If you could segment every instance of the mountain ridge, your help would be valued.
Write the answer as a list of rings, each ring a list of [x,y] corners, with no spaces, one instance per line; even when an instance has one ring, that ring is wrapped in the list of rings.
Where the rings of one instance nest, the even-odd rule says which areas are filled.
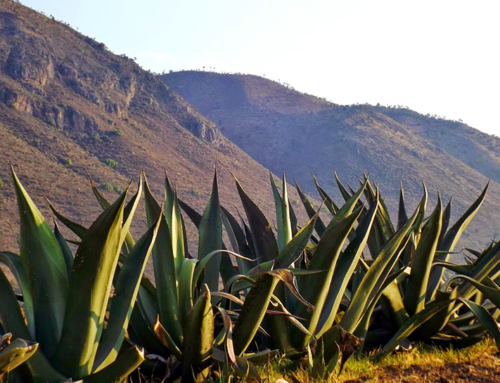
[[[397,204],[399,182],[403,182],[405,193],[411,205],[415,206],[422,194],[422,182],[426,183],[433,195],[439,190],[445,201],[453,195],[455,206],[453,217],[464,211],[491,178],[490,192],[486,204],[475,219],[464,243],[472,243],[476,246],[483,246],[493,237],[499,234],[498,224],[494,225],[494,214],[500,207],[500,179],[496,173],[496,145],[500,146],[500,139],[478,132],[464,124],[427,117],[412,111],[365,105],[341,105],[299,92],[270,80],[251,75],[234,75],[209,72],[181,71],[161,75],[162,80],[202,113],[217,124],[223,134],[261,163],[276,173],[285,171],[289,177],[295,177],[306,191],[314,193],[311,172],[329,190],[336,189],[332,170],[336,169],[342,181],[357,184],[357,177],[367,172],[381,185],[383,193],[394,210]],[[490,162],[474,167],[479,160],[479,153]],[[474,155],[465,155],[472,148],[477,151]],[[460,131],[461,135],[454,133],[453,129]],[[443,139],[437,139],[439,131]],[[479,137],[478,141],[472,141],[475,136]]]
[[[3,185],[0,189],[0,249],[17,251],[16,241],[18,217],[9,164],[13,164],[18,176],[48,221],[52,216],[41,194],[47,197],[64,213],[84,224],[92,222],[100,210],[88,184],[87,171],[92,175],[96,184],[109,199],[115,199],[131,180],[137,180],[142,168],[146,173],[151,186],[157,197],[161,198],[165,170],[181,197],[202,213],[208,199],[215,166],[219,171],[221,200],[234,212],[239,200],[232,174],[236,176],[256,203],[270,216],[274,211],[268,171],[224,137],[215,124],[203,116],[153,74],[142,69],[132,60],[109,52],[104,45],[77,32],[65,25],[12,1],[1,0],[0,5],[0,175]],[[139,226],[133,229],[140,234],[147,228],[142,220],[136,220]],[[196,230],[190,226],[191,234]]]

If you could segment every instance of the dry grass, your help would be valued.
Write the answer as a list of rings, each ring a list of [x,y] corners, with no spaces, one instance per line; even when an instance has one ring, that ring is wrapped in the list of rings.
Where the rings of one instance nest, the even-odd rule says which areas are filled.
[[[341,377],[332,376],[322,382],[349,383],[367,382],[422,383],[432,382],[447,383],[455,383],[476,382],[495,383],[500,381],[500,360],[498,350],[492,339],[487,338],[482,342],[469,348],[459,350],[434,348],[421,344],[409,352],[395,353],[379,363],[374,363],[369,357],[353,358],[347,362]],[[309,378],[308,370],[303,369],[293,370],[291,363],[286,360],[278,360],[271,364],[270,368],[264,367],[262,371],[262,377],[268,377],[270,382],[274,382],[280,379],[284,379],[288,382],[308,382],[313,380]]]

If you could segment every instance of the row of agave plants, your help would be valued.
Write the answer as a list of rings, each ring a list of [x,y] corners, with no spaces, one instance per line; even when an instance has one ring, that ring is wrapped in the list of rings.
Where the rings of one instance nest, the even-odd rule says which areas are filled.
[[[130,187],[112,204],[90,183],[103,212],[89,228],[67,219],[49,202],[54,215],[78,237],[78,241],[67,242],[56,223],[52,231],[12,170],[20,217],[20,254],[0,252],[0,258],[17,280],[17,291],[0,268],[0,334],[7,334],[0,340],[0,382],[121,382],[141,375],[167,381],[243,380],[261,382],[256,365],[279,353],[302,362],[306,356],[312,378],[322,378],[340,370],[351,355],[377,349],[374,358],[382,358],[400,347],[408,347],[415,341],[462,347],[477,343],[488,331],[500,347],[500,334],[497,322],[500,312],[500,243],[493,243],[482,252],[471,251],[462,266],[448,262],[460,237],[484,200],[487,188],[458,220],[450,225],[451,205],[440,200],[430,214],[426,214],[428,196],[424,186],[423,196],[415,211],[409,215],[401,192],[397,222],[392,222],[383,199],[366,176],[357,190],[344,186],[335,175],[344,203],[339,205],[315,182],[323,205],[317,210],[297,184],[297,190],[310,221],[300,226],[288,197],[286,179],[280,189],[270,177],[277,215],[273,226],[236,180],[236,186],[247,218],[236,217],[220,204],[216,173],[211,195],[203,215],[179,199],[175,189],[166,178],[165,197],[160,204],[154,197],[143,174],[134,195],[130,196]],[[143,196],[149,229],[135,242],[129,230],[136,209]],[[198,229],[198,255],[189,253],[184,219],[190,219]],[[150,255],[154,265],[154,283],[143,274]]]

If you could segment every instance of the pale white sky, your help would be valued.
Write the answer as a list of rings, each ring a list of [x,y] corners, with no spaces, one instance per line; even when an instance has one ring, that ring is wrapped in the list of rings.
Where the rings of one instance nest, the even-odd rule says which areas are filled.
[[[338,104],[361,103],[403,105],[422,113],[436,114],[452,119],[459,119],[480,130],[500,136],[500,124],[498,117],[500,104],[500,0],[461,1],[433,0],[408,1],[404,0],[182,0],[21,0],[23,4],[69,23],[83,33],[105,43],[114,53],[137,57],[138,64],[153,71],[211,68],[221,71],[255,74],[288,83],[298,90],[326,98]]]

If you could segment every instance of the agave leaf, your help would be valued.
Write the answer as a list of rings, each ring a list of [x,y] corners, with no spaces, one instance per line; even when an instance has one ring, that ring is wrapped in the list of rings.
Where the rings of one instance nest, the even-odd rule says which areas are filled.
[[[309,371],[311,377],[315,379],[323,378],[325,374],[325,356],[324,358],[325,348],[323,338],[320,338],[317,342],[316,347],[312,361],[312,367]]]
[[[265,261],[275,260],[278,255],[278,246],[273,232],[269,223],[263,213],[244,191],[237,179],[235,178],[237,189],[247,216],[251,231],[251,235],[257,256]]]
[[[24,303],[23,310],[27,320],[27,324],[31,338],[31,339],[35,339],[35,327],[33,307],[33,300],[29,286],[29,280],[25,270],[20,256],[9,252],[0,252],[0,262],[4,263],[10,270],[16,279],[23,295],[23,299]]]
[[[380,202],[379,213],[377,216],[376,221],[374,225],[377,229],[384,243],[393,235],[395,231],[390,218],[387,207],[383,199],[384,198],[379,198]],[[364,175],[366,185],[365,192],[365,196],[370,204],[373,203],[376,197],[377,191],[373,189],[372,185],[369,181],[368,175]],[[364,184],[363,183],[360,179],[360,184]],[[378,186],[375,188],[378,189]]]
[[[500,331],[496,320],[492,318],[491,314],[483,307],[473,302],[463,298],[458,299],[467,306],[474,314],[477,318],[483,325],[491,334],[494,338],[497,346],[500,350]]]
[[[334,174],[337,185],[340,192],[346,203],[350,199],[354,193],[351,194],[345,187],[339,178],[336,171],[334,171]]]
[[[170,230],[165,216],[161,220],[152,254],[153,258],[154,271],[158,297],[158,303],[161,321],[163,326],[169,329],[171,335],[178,347],[182,344],[182,330],[180,318],[180,311],[177,284],[177,272],[174,257],[173,244],[171,238]],[[148,225],[151,226],[158,215],[161,214],[161,208],[153,196],[146,179],[145,184],[145,202]]]
[[[398,213],[398,221],[397,230],[401,229],[404,225],[408,219],[408,218],[405,205],[404,191],[403,186],[401,181],[400,188],[399,208]]]
[[[69,279],[71,272],[72,266],[74,259],[73,254],[67,242],[60,231],[59,227],[56,221],[54,219],[54,234],[63,255],[66,267],[66,271]]]
[[[61,338],[53,359],[55,365],[68,376],[75,378],[81,378],[91,373],[97,347],[102,328],[115,270],[124,238],[122,231],[123,217],[127,190],[113,204],[99,216],[86,233],[77,251],[73,265]],[[74,326],[74,318],[80,318],[79,326]]]
[[[150,324],[148,320],[146,320],[140,308],[140,302],[139,300],[135,306],[134,306],[130,320],[130,324],[128,331],[131,340],[136,343],[139,343],[144,346],[149,353],[160,355],[168,355],[170,352],[168,348],[161,343],[154,331],[154,323]]]
[[[292,240],[287,243],[278,256],[275,262],[275,268],[279,268],[278,269],[290,267],[300,256],[303,252],[307,245],[311,236],[315,225],[315,220],[318,218],[319,210],[316,215],[294,236]]]
[[[386,292],[388,287],[393,285],[398,289],[397,282],[398,278],[404,273],[404,269],[400,269],[394,273],[389,276],[384,282],[382,286],[378,291],[362,315],[362,317],[353,334],[360,338],[359,351],[363,349],[365,340],[367,336],[370,323],[373,312],[378,302],[381,298]],[[390,292],[394,293],[394,290]],[[408,315],[406,319],[409,319]],[[387,298],[390,299],[390,296]]]
[[[227,233],[232,247],[235,252],[240,254],[245,257],[252,260],[252,253],[249,248],[246,242],[245,234],[241,228],[238,224],[235,218],[225,209],[221,205],[222,216],[221,214],[222,221]],[[251,262],[247,262],[240,258],[236,258],[239,272],[245,275],[252,266]]]
[[[87,228],[77,223],[72,221],[64,216],[60,213],[55,208],[48,199],[46,199],[48,203],[50,208],[56,217],[67,227],[81,239],[82,238],[83,238],[87,231]]]
[[[367,306],[373,298],[377,291],[375,287],[382,284],[384,280],[389,273],[391,268],[399,257],[401,253],[400,247],[404,240],[408,235],[413,225],[420,210],[420,205],[413,215],[408,221],[387,243],[378,255],[366,274],[352,299],[351,303],[340,324],[346,331],[351,332],[355,329]]]
[[[279,281],[279,279],[268,274],[265,274],[258,278],[254,285],[248,294],[243,307],[234,328],[234,346],[236,355],[241,356],[249,346],[259,327],[263,319],[268,306],[275,288]]]
[[[283,227],[283,246],[280,250],[286,246],[291,240],[293,235],[292,230],[292,216],[294,216],[293,211],[290,206],[285,175],[283,173],[282,186],[283,195],[281,199],[281,203],[282,207],[281,207]]]
[[[336,366],[336,360],[338,357],[338,348],[342,355],[340,369],[338,375],[340,375],[347,360],[356,352],[360,345],[361,339],[354,335],[347,332],[341,326],[337,325],[331,328],[328,332],[326,332],[322,338],[325,343],[325,363],[330,364],[332,360],[335,362],[332,366]],[[328,372],[332,372],[333,369],[330,367]]]
[[[492,273],[500,264],[500,242],[493,246],[487,254],[476,261],[471,270],[468,276],[475,279],[476,281],[480,282]],[[474,292],[474,286],[468,283],[464,283],[459,289],[459,293],[462,297],[467,299],[471,297]],[[492,276],[493,280],[498,276]]]
[[[316,332],[321,313],[327,298],[338,259],[348,235],[354,226],[361,213],[361,208],[357,211],[337,221],[335,225],[329,225],[324,235],[321,239],[315,251],[315,255],[311,261],[309,268],[311,270],[327,270],[327,272],[316,275],[306,276],[301,277],[300,286],[300,290],[304,292],[305,299],[311,302],[316,308],[311,314],[304,308],[299,309],[298,315],[309,319],[308,329],[310,333],[315,334]],[[300,345],[305,346],[309,341],[309,337],[301,337]]]
[[[396,333],[388,343],[383,347],[384,348],[373,357],[377,360],[381,360],[392,352],[401,342],[407,338],[421,325],[448,306],[449,302],[445,301],[443,302],[432,302],[428,304],[424,310],[413,316],[406,322],[404,326],[400,327]]]
[[[436,315],[422,325],[416,332],[419,338],[426,340],[435,335],[443,329],[449,322],[450,318],[453,314],[459,308],[456,304],[456,300],[458,297],[458,290],[459,289],[455,288],[451,291],[442,291],[438,290],[434,302],[450,302],[444,311],[444,312],[439,315]]]
[[[258,369],[246,358],[241,357],[237,356],[236,361],[235,371],[238,377],[242,378],[242,382],[253,383],[261,383],[262,381],[261,377],[260,377]]]
[[[201,260],[211,252],[222,249],[222,223],[219,199],[217,177],[217,172],[215,172],[213,183],[212,192],[208,204],[200,222],[199,233],[198,260]],[[221,263],[221,256],[220,253],[211,258],[205,268],[205,280],[210,290],[215,291],[218,289]]]
[[[442,222],[442,203],[438,194],[438,202],[436,208],[429,218],[428,224],[424,228],[411,265],[411,271],[404,299],[404,306],[410,315],[418,314],[419,312],[424,310],[427,288],[433,261],[441,232]]]
[[[144,355],[144,351],[135,346],[133,346],[118,357],[117,360],[112,363],[105,368],[94,374],[87,376],[83,379],[83,383],[119,382],[122,382],[145,360]]]
[[[466,281],[483,294],[485,298],[489,299],[493,303],[494,303],[497,308],[500,308],[500,288],[490,279],[485,282],[490,285],[483,284],[468,276],[464,275],[455,275],[446,282],[448,287],[452,281],[458,279],[462,279]]]
[[[443,246],[440,250],[451,252],[453,251],[460,238],[460,237],[479,209],[484,201],[488,188],[489,182],[485,187],[480,195],[474,202],[460,218],[450,229],[446,234],[444,238]]]
[[[0,302],[3,302],[0,306],[0,319],[3,329],[11,333],[14,338],[21,338],[30,341],[32,340],[27,327],[16,297],[9,282],[0,268]],[[25,367],[27,371],[27,375],[37,383],[47,382],[52,383],[59,383],[66,378],[53,368],[42,352],[36,352],[21,368]]]
[[[485,198],[489,183],[488,183],[480,195],[466,211],[447,232],[440,243],[439,249],[440,251],[449,252],[445,255],[438,256],[435,261],[442,261],[447,262],[449,258],[449,253],[453,251],[462,234],[481,206]],[[434,297],[443,273],[442,267],[434,267],[431,273],[428,286],[427,300],[431,300]]]
[[[451,204],[452,198],[450,198],[450,199],[444,210],[443,215],[443,220],[441,233],[438,244],[438,249],[441,249],[443,246],[443,241],[445,236],[447,232],[450,221],[451,213]]]
[[[210,291],[206,283],[204,286],[204,293],[199,298],[193,308],[185,318],[184,327],[184,334],[185,334],[182,353],[182,369],[184,373],[189,373],[192,369],[196,374],[200,373],[206,375],[204,370],[207,368],[211,354],[212,346],[214,339],[214,318],[211,303]]]
[[[321,199],[325,205],[332,215],[336,215],[339,210],[338,206],[337,206],[327,193],[321,188],[316,177],[314,176],[313,176],[316,187]]]
[[[185,241],[183,225],[178,199],[177,193],[172,187],[167,176],[165,178],[165,215],[171,237],[173,255],[176,273],[179,273],[180,269],[182,266],[185,255]]]
[[[316,215],[316,211],[313,206],[312,204],[307,197],[302,191],[297,181],[295,180],[296,189],[309,218],[310,219],[311,219]],[[326,229],[326,227],[320,217],[316,217],[315,229],[319,237],[321,237]]]
[[[342,207],[337,213],[327,227],[327,230],[332,227],[336,225],[339,221],[348,216],[352,213],[355,208],[362,209],[362,204],[359,203],[359,200],[362,195],[365,188],[369,181],[366,181],[360,188]]]
[[[154,327],[154,332],[162,344],[167,348],[180,360],[182,359],[182,353],[173,340],[170,335],[162,325],[160,322],[159,317],[157,317]]]
[[[283,217],[284,217],[282,209],[282,198],[280,195],[274,180],[273,174],[269,170],[270,181],[272,189],[275,204],[276,216],[277,232],[278,250],[281,251],[284,246],[284,225],[283,227],[284,222]]]
[[[194,279],[195,270],[196,270],[197,261],[192,259],[184,259],[181,269],[178,282],[179,308],[181,321],[184,321],[186,316],[191,310],[193,306],[194,298],[194,290],[195,286]],[[183,331],[184,337],[185,335]]]
[[[233,327],[231,319],[227,311],[219,306],[215,306],[221,315],[223,321],[224,329],[220,334],[224,334],[219,341],[214,342],[216,346],[221,345],[224,341],[224,347],[229,361],[232,365],[236,365],[237,361],[236,360],[236,356],[234,350],[233,340],[232,335],[232,329]]]
[[[178,198],[178,203],[181,208],[186,214],[190,219],[196,227],[198,229],[200,225],[202,219],[202,215],[198,213],[198,212],[185,202]]]
[[[193,278],[193,286],[196,286],[198,283],[201,275],[213,258],[217,257],[220,253],[226,254],[230,254],[237,258],[240,258],[246,261],[252,261],[251,259],[244,257],[237,253],[227,250],[214,250],[209,253],[201,260],[197,262],[195,268]]]
[[[0,378],[5,374],[7,374],[26,361],[34,355],[38,348],[38,343],[30,341],[26,341],[18,338],[4,345],[0,344]]]
[[[330,328],[332,327],[345,291],[348,283],[357,266],[359,260],[365,247],[371,231],[372,226],[378,210],[378,203],[379,199],[377,195],[377,198],[363,218],[356,230],[356,235],[339,259],[333,275],[329,291],[318,324],[318,328],[317,335],[320,336]]]
[[[161,213],[155,222],[133,248],[125,260],[118,276],[115,288],[115,295],[111,302],[107,327],[104,333],[98,348],[96,358],[94,365],[94,370],[98,371],[104,368],[116,360],[124,339],[134,305],[139,291],[141,279],[154,244],[162,217]]]
[[[68,287],[68,278],[64,258],[57,240],[37,208],[21,184],[12,167],[12,175],[14,182],[18,204],[20,220],[20,256],[26,272],[29,277],[28,281],[33,303],[36,338],[40,343],[45,354],[51,356],[55,350],[61,334],[63,323]]]

